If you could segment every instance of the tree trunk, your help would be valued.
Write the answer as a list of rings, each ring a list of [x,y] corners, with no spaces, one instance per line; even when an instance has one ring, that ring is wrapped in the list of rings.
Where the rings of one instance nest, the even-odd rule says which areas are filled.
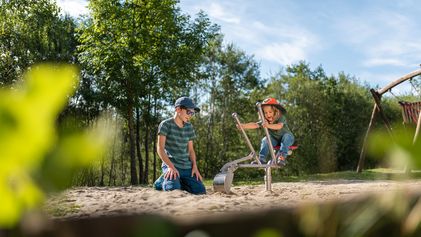
[[[114,135],[114,139],[111,153],[111,161],[109,173],[109,179],[108,186],[112,186],[111,185],[112,180],[114,180],[114,186],[115,184],[115,179],[113,174],[115,173],[114,168],[115,170],[115,150],[116,142],[116,138]]]
[[[156,145],[157,140],[156,138],[152,138],[153,144],[153,178],[154,182],[157,178],[157,176],[156,172],[157,168],[156,167],[157,159],[156,154],[157,156],[157,143]],[[154,121],[156,121],[157,117],[157,99],[155,96],[154,101]],[[158,133],[157,132],[155,128],[154,130],[154,134]]]
[[[126,182],[126,162],[127,150],[126,139],[123,140],[125,140],[123,146],[122,150],[121,148],[120,161],[121,162],[120,166],[121,184],[125,184]]]
[[[117,139],[119,136],[117,135],[119,131],[118,132],[119,127],[115,125],[116,123],[116,121],[113,122],[114,135],[111,153],[111,161],[109,175],[109,179],[108,186],[112,186],[111,185],[112,182],[115,187],[116,183],[116,169],[115,171],[116,163],[116,154],[115,156],[116,151],[116,147]]]
[[[143,183],[146,184],[148,183],[148,179],[149,171],[148,173],[149,159],[149,127],[150,126],[146,125],[145,132],[145,138],[144,142],[145,150],[145,163],[144,176]]]
[[[143,178],[144,180],[143,174],[144,176],[143,168],[143,164],[141,151],[140,130],[140,115],[139,108],[136,108],[136,151],[139,164],[139,183],[143,183]]]
[[[145,148],[145,161],[144,180],[144,184],[148,184],[149,168],[149,144],[150,128],[149,130],[150,124],[150,118],[149,120],[150,114],[150,103],[151,97],[149,93],[148,98],[148,100],[146,113],[144,121],[145,121],[145,138],[144,142]]]
[[[221,127],[222,141],[222,150],[220,151],[219,158],[218,160],[224,162],[226,158],[225,155],[227,151],[227,146],[228,142],[227,139],[226,126],[226,121],[228,104],[227,97],[225,97],[224,100],[224,105],[222,109],[223,110],[222,115]],[[229,92],[229,90],[227,90],[228,92]]]
[[[210,161],[213,160],[213,141],[213,129],[214,125],[215,99],[214,91],[215,85],[215,80],[213,80],[211,92],[210,107],[210,111],[209,122],[207,128],[206,147],[205,160],[206,158],[205,167],[205,175],[210,176],[212,171],[211,167],[215,165],[216,164],[210,164]]]
[[[129,139],[130,162],[131,185],[137,185],[138,183],[137,174],[136,163],[135,146],[135,142],[133,118],[133,109],[132,105],[129,105],[128,108],[128,115],[127,113],[128,119]]]
[[[103,187],[104,185],[104,180],[105,172],[104,161],[105,163],[104,158],[101,162],[101,175],[100,179],[99,186]]]
[[[157,146],[156,142],[156,139],[153,139],[153,151],[154,149],[153,156],[153,180],[156,180],[157,178],[157,170],[156,166],[157,164],[157,160],[156,153],[157,155],[156,144]]]

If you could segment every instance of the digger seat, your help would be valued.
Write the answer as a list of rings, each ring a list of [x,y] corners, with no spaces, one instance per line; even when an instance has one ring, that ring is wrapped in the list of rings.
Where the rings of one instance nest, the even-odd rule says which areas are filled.
[[[298,147],[298,145],[291,145],[293,146],[289,146],[288,149],[294,151],[292,150],[296,150]],[[273,146],[274,150],[280,150],[280,146],[274,146],[274,148]]]

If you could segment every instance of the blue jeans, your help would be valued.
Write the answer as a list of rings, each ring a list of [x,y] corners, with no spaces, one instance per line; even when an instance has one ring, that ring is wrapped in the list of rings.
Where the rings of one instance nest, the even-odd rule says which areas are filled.
[[[287,133],[282,136],[280,140],[278,140],[270,136],[272,146],[280,146],[280,149],[277,155],[282,155],[285,159],[288,155],[289,146],[292,146],[294,142],[294,137],[291,133]],[[264,164],[267,163],[266,158],[269,154],[270,150],[269,149],[269,145],[266,137],[264,137],[261,142],[260,150],[259,153],[259,157],[260,161]]]
[[[155,189],[158,190],[170,191],[178,189],[184,190],[190,193],[195,194],[206,194],[206,190],[203,184],[200,180],[197,180],[196,176],[191,177],[192,169],[177,169],[180,175],[180,176],[174,179],[165,179],[164,176],[168,170],[168,167],[164,164],[162,167],[162,175],[155,181],[154,186]]]

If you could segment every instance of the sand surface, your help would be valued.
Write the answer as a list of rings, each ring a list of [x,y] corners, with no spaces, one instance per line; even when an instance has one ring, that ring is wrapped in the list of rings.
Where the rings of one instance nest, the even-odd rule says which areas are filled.
[[[247,211],[253,211],[281,207],[291,207],[308,202],[324,202],[332,200],[345,200],[359,197],[373,193],[379,193],[383,195],[398,189],[406,191],[416,191],[421,190],[421,180],[401,181],[368,181],[346,180],[336,180],[332,181],[292,182],[272,183],[272,192],[266,192],[264,185],[238,186],[233,186],[230,194],[214,192],[211,187],[207,187],[207,195],[192,195],[184,191],[174,191],[168,192],[156,191],[148,187],[86,187],[74,188],[49,198],[45,205],[56,218],[72,218],[102,216],[137,213],[155,214],[171,218],[178,221],[187,221],[196,220]]]

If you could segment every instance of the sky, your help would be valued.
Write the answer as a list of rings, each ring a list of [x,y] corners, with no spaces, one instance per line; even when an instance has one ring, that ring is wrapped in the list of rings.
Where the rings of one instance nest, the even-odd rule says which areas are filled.
[[[255,60],[260,64],[262,77],[266,78],[278,72],[287,65],[293,64],[303,60],[310,64],[311,69],[321,65],[328,75],[336,75],[341,72],[354,76],[362,83],[367,83],[373,87],[377,86],[381,87],[411,72],[420,68],[421,58],[421,7],[418,0],[354,0],[350,1],[340,0],[326,0],[322,1],[306,0],[191,0],[180,0],[179,6],[183,13],[188,14],[194,17],[201,9],[207,14],[212,22],[218,24],[221,28],[225,43],[232,43],[249,55],[253,55]],[[57,0],[59,6],[66,12],[75,17],[81,14],[87,14],[87,0]],[[394,94],[411,93],[411,85],[407,83],[394,89]]]

